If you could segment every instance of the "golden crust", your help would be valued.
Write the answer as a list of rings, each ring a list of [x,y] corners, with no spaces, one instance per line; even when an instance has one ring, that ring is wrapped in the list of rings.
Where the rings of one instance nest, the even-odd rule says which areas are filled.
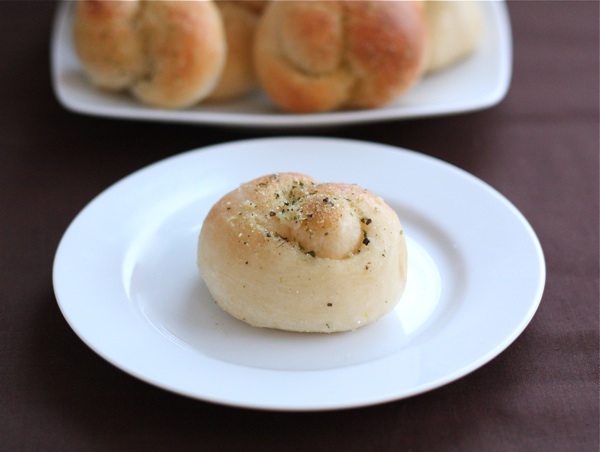
[[[75,48],[84,67],[93,82],[101,87],[115,89],[128,89],[141,101],[151,106],[163,108],[186,108],[206,97],[215,88],[225,64],[226,46],[222,18],[212,1],[170,1],[131,0],[127,1],[99,0],[80,0],[76,12],[74,31]]]
[[[315,1],[270,2],[263,15],[256,34],[254,51],[255,67],[262,86],[278,106],[286,111],[304,113],[334,110],[344,107],[369,108],[384,105],[410,89],[420,78],[424,70],[428,38],[426,21],[422,7],[418,3],[401,1]]]
[[[373,2],[353,1],[346,3],[349,64],[358,81],[348,104],[353,107],[370,108],[386,104],[410,89],[423,76],[428,39],[428,32],[422,8],[411,1],[390,1],[384,2],[377,0]]]
[[[119,90],[127,87],[144,72],[145,64],[142,39],[135,26],[140,6],[138,0],[120,1],[108,1],[91,0],[77,2],[73,32],[75,49],[87,73],[94,84],[101,88],[112,90]]]
[[[134,94],[147,104],[169,108],[177,108],[190,106],[209,95],[218,82],[225,64],[226,48],[222,20],[214,4],[207,1],[148,1],[140,24],[144,31],[149,59],[149,75],[136,83],[132,89]]]
[[[355,185],[327,183],[319,184],[308,176],[295,173],[281,173],[262,177],[246,183],[226,195],[214,205],[205,219],[198,241],[198,265],[204,281],[219,306],[237,318],[255,326],[305,332],[331,332],[352,330],[375,321],[393,309],[404,290],[406,279],[406,245],[401,225],[396,214],[381,198]]]

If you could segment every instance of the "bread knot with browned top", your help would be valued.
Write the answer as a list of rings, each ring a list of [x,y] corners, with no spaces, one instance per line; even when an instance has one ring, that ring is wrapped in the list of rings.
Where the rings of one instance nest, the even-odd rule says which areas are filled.
[[[213,1],[192,0],[184,1],[164,0],[160,1],[140,0],[78,0],[73,29],[75,50],[88,76],[96,87],[108,90],[128,90],[139,100],[148,106],[172,109],[189,107],[208,96],[215,88],[220,79],[226,61],[227,51],[223,20]]]
[[[218,305],[238,319],[255,326],[305,332],[331,332],[352,330],[377,320],[395,307],[405,287],[407,262],[405,237],[397,214],[379,197],[364,188],[344,183],[318,183],[311,177],[296,173],[282,173],[264,176],[246,183],[227,194],[212,207],[203,224],[198,243],[198,265],[204,281]]]
[[[254,49],[255,68],[262,86],[276,104],[285,111],[300,113],[322,112],[345,108],[372,108],[384,105],[392,101],[415,85],[424,72],[428,48],[428,34],[426,18],[420,2],[406,1],[319,1],[272,1],[261,18],[255,37]]]

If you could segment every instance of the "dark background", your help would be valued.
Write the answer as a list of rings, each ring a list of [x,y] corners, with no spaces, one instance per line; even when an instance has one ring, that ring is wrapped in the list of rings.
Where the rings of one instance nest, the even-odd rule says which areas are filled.
[[[514,38],[514,71],[510,91],[502,104],[484,111],[455,116],[290,132],[368,140],[401,146],[437,157],[467,170],[498,189],[522,211],[537,232],[546,256],[547,282],[540,308],[528,328],[507,350],[489,364],[454,383],[419,396],[377,406],[343,411],[308,413],[276,413],[219,406],[178,396],[138,381],[104,361],[81,342],[62,317],[53,294],[51,268],[56,246],[72,218],[100,191],[131,172],[173,154],[215,143],[268,135],[270,131],[137,122],[95,118],[69,113],[58,104],[50,83],[49,43],[55,2],[0,1],[0,450],[233,450],[250,447],[256,450],[451,450],[598,451],[598,434],[598,308],[599,26],[599,3],[590,1],[515,1],[509,3]]]

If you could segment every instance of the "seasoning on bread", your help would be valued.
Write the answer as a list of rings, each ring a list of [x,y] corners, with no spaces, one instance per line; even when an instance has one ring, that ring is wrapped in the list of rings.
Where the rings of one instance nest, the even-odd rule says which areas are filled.
[[[322,332],[327,333],[353,330],[376,321],[395,307],[405,289],[407,265],[406,244],[403,230],[397,215],[380,197],[358,186],[340,183],[317,183],[311,176],[295,173],[282,173],[264,176],[243,184],[220,199],[212,208],[204,221],[198,241],[197,260],[201,275],[218,305],[235,317],[254,326],[302,332]]]

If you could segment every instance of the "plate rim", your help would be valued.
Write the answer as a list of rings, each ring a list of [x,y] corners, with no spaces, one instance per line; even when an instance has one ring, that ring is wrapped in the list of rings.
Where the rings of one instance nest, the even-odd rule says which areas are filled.
[[[80,339],[96,353],[116,367],[143,381],[173,392],[196,399],[231,406],[282,411],[312,411],[353,408],[372,405],[407,398],[438,388],[465,376],[484,365],[504,351],[525,329],[535,314],[540,304],[545,284],[545,275],[546,271],[543,250],[534,230],[520,211],[505,197],[490,185],[473,175],[449,163],[431,156],[406,149],[384,144],[350,139],[314,137],[274,137],[272,138],[255,138],[212,145],[184,152],[151,164],[131,173],[108,187],[91,200],[75,217],[67,228],[59,243],[53,265],[53,285],[58,305],[66,321]],[[330,142],[352,143],[358,146],[366,146],[370,149],[376,148],[384,152],[393,152],[399,155],[415,157],[429,163],[441,164],[443,168],[453,171],[458,175],[475,181],[503,202],[526,230],[537,252],[536,257],[539,264],[536,295],[529,305],[528,315],[519,320],[519,325],[495,347],[469,365],[437,379],[420,385],[402,395],[394,394],[382,394],[378,397],[371,397],[367,400],[349,400],[344,403],[338,402],[298,404],[294,405],[273,403],[261,403],[231,399],[192,392],[156,380],[127,368],[111,359],[104,350],[99,350],[96,344],[90,343],[66,309],[59,293],[59,286],[64,283],[57,280],[59,267],[63,264],[61,250],[73,227],[81,216],[92,207],[97,200],[110,190],[118,190],[119,186],[142,172],[158,168],[166,162],[175,159],[185,159],[195,155],[217,156],[224,148],[235,149],[251,142],[255,144],[280,142],[288,140],[304,142]],[[229,363],[220,363],[226,367],[230,366],[241,367]],[[370,362],[357,366],[370,366]],[[306,371],[307,375],[314,371]]]
[[[481,0],[492,17],[492,21],[499,38],[498,59],[501,71],[498,84],[484,96],[479,99],[464,103],[459,107],[451,107],[442,104],[413,106],[407,111],[400,108],[382,108],[367,110],[339,111],[308,114],[293,114],[277,112],[269,113],[244,113],[177,110],[167,110],[144,108],[133,111],[127,109],[115,112],[114,107],[83,104],[72,99],[67,93],[67,88],[60,81],[61,68],[57,59],[62,45],[61,36],[69,25],[69,17],[72,0],[62,0],[58,3],[54,18],[50,45],[51,61],[51,79],[54,92],[60,104],[69,111],[85,115],[117,119],[150,121],[245,128],[250,127],[272,129],[340,126],[453,115],[478,111],[492,107],[500,103],[508,92],[512,78],[513,54],[512,33],[509,12],[505,0]]]

